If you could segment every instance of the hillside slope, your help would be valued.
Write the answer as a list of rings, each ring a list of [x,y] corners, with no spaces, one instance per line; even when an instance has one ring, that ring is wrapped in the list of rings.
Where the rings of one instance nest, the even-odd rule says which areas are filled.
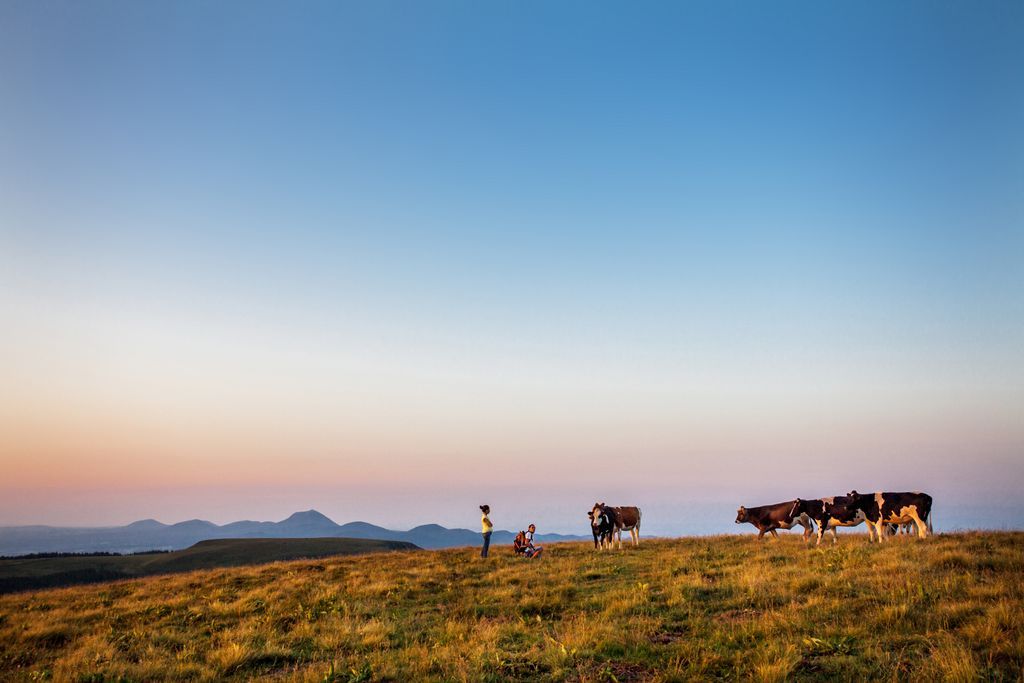
[[[340,538],[298,538],[294,539],[223,539],[200,542],[189,548],[175,552],[121,556],[96,556],[8,559],[0,559],[0,593],[31,589],[64,586],[214,568],[243,566],[298,559],[401,550],[417,550],[416,546],[406,542]]]
[[[838,547],[807,548],[794,536],[760,544],[749,536],[653,541],[617,552],[595,552],[584,543],[553,545],[541,560],[516,559],[502,546],[485,562],[471,549],[345,557],[199,572],[95,586],[0,596],[0,679],[154,680],[272,677],[287,680],[562,680],[583,681],[759,679],[764,680],[1019,680],[1024,659],[1024,533],[979,533],[937,536],[923,542],[902,537],[879,547],[860,535],[846,535]]]

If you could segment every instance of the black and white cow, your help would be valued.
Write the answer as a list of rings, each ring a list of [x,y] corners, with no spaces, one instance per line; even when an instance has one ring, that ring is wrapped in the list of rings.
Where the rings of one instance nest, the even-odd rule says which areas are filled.
[[[856,526],[866,521],[866,517],[863,512],[856,510],[838,517],[834,517],[826,510],[834,509],[838,506],[845,511],[850,501],[842,496],[806,500],[798,498],[791,511],[791,517],[806,514],[818,525],[816,545],[820,545],[821,540],[826,530],[832,530],[833,545],[837,543],[837,527],[849,527]]]
[[[605,511],[598,513],[595,519],[596,506],[595,509],[590,510],[587,514],[590,521],[596,549],[604,548],[606,545],[610,545],[613,526],[609,514]]]
[[[591,512],[592,525],[603,517],[607,517],[611,527],[611,531],[608,541],[609,548],[613,541],[617,541],[617,547],[621,549],[621,532],[625,530],[630,532],[633,545],[638,545],[641,519],[642,515],[640,509],[634,506],[615,507],[609,506],[602,502],[594,505]]]
[[[762,539],[765,533],[771,533],[773,537],[778,538],[776,529],[789,529],[796,525],[804,526],[803,538],[806,543],[813,532],[813,524],[810,518],[806,513],[792,514],[796,500],[773,504],[749,508],[742,506],[737,511],[736,524],[751,523],[759,530],[758,539]]]
[[[843,505],[825,506],[831,517],[847,518],[858,512],[864,513],[869,531],[869,540],[883,541],[886,535],[886,525],[914,523],[920,538],[925,538],[931,530],[931,519],[932,497],[926,493],[916,492],[879,492],[872,494],[861,494],[852,490]]]

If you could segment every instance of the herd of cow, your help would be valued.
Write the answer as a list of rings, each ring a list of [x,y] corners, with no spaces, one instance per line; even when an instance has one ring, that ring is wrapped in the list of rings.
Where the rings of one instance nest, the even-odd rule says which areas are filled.
[[[872,494],[861,494],[854,490],[846,495],[817,499],[797,499],[775,504],[748,508],[741,505],[737,512],[736,524],[750,523],[758,529],[758,540],[768,532],[777,538],[776,529],[789,529],[797,525],[804,527],[804,541],[808,541],[817,526],[817,545],[827,530],[832,530],[833,543],[837,542],[836,528],[866,524],[870,541],[881,540],[900,529],[907,534],[913,526],[920,538],[925,538],[932,529],[932,497],[926,493],[914,492],[880,492]],[[588,514],[594,539],[595,549],[609,547],[616,541],[621,549],[621,531],[629,531],[634,545],[639,543],[641,512],[638,507],[621,507],[607,506],[604,502],[595,504]]]
[[[759,540],[768,532],[777,537],[776,529],[789,529],[796,525],[804,527],[804,541],[808,540],[817,524],[817,542],[819,545],[825,530],[832,529],[833,543],[837,542],[836,527],[850,527],[866,523],[870,541],[881,541],[890,533],[894,533],[898,528],[908,533],[912,524],[920,538],[925,538],[932,529],[932,497],[926,493],[914,492],[880,492],[872,494],[861,494],[854,490],[846,495],[812,500],[798,499],[777,504],[748,508],[741,506],[737,512],[736,524],[751,523],[759,530]]]

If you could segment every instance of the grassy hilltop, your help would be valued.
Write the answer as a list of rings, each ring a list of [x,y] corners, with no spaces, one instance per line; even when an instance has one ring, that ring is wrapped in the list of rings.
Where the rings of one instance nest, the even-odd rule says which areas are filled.
[[[22,590],[46,588],[216,568],[252,565],[287,560],[401,550],[417,550],[416,546],[407,542],[344,538],[264,538],[260,539],[222,539],[202,541],[184,550],[162,553],[103,556],[88,555],[76,556],[0,559],[0,594]]]
[[[541,561],[515,560],[507,547],[495,548],[489,561],[481,561],[472,549],[376,554],[203,571],[115,583],[0,596],[0,679],[131,680],[250,678],[259,676],[314,681],[399,680],[560,680],[595,681],[724,679],[799,680],[1021,680],[1024,654],[1024,533],[976,533],[938,536],[924,541],[896,539],[883,546],[869,546],[864,536],[845,535],[837,548],[806,549],[795,534],[776,542],[757,543],[751,536],[645,541],[640,547],[596,554],[586,543],[552,546]]]

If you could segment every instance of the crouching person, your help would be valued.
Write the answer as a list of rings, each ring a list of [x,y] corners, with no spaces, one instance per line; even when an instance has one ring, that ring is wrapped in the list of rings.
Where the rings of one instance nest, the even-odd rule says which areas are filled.
[[[534,537],[536,530],[535,525],[531,523],[526,531],[520,531],[515,538],[513,542],[513,549],[515,554],[528,558],[533,558],[540,557],[543,552],[543,547],[534,546]]]

